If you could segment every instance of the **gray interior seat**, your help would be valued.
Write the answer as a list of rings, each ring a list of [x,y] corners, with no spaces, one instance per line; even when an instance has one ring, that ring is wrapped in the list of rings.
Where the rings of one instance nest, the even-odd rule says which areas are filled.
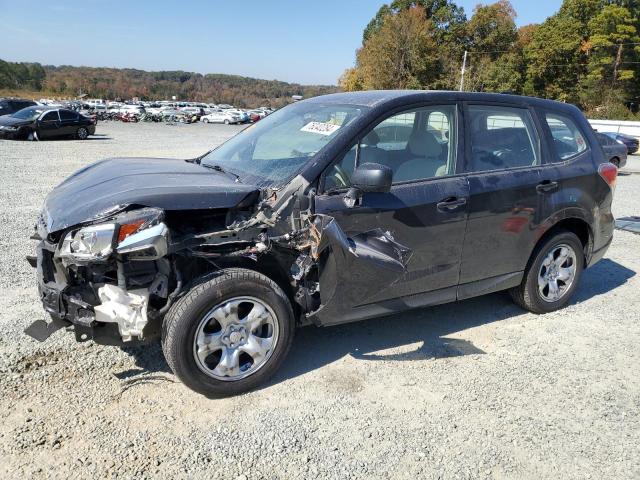
[[[398,182],[436,177],[445,175],[447,171],[447,163],[443,156],[443,150],[442,146],[431,132],[425,131],[414,131],[409,139],[407,150],[410,158],[403,162],[395,169],[393,178],[394,182]]]

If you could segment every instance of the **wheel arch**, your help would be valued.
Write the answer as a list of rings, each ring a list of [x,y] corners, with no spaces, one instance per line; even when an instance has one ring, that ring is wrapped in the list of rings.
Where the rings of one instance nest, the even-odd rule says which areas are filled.
[[[567,217],[559,220],[553,224],[539,237],[532,250],[527,265],[527,269],[541,245],[549,238],[561,231],[568,231],[574,233],[579,239],[583,246],[583,250],[585,266],[587,266],[593,249],[593,240],[594,236],[590,225],[584,218],[576,217]]]
[[[192,259],[200,264],[199,272],[205,271],[199,277],[194,279],[187,288],[190,289],[197,284],[207,280],[221,270],[233,268],[241,268],[254,271],[264,275],[276,283],[283,291],[288,298],[294,310],[297,319],[300,313],[299,305],[295,301],[295,291],[287,271],[287,262],[280,255],[269,253],[263,253],[257,261],[249,257],[239,256],[224,256],[216,259],[211,263],[207,262],[203,259]]]

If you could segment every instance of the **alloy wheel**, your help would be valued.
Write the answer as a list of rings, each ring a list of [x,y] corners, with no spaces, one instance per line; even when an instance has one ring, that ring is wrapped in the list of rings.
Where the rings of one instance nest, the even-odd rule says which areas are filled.
[[[266,364],[271,356],[278,341],[279,328],[276,316],[271,308],[265,302],[253,297],[234,297],[212,308],[201,320],[196,331],[193,350],[194,358],[200,370],[209,376],[222,381],[236,381],[253,374]]]
[[[561,299],[569,290],[575,278],[577,265],[576,254],[573,248],[566,244],[555,245],[544,258],[538,274],[538,290],[541,298],[547,302],[555,302]]]

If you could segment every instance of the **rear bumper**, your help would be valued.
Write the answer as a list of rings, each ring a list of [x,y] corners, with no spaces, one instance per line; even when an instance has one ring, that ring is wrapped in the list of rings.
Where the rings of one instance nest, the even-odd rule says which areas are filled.
[[[588,262],[587,267],[591,267],[592,266],[603,258],[611,244],[614,237],[611,237],[605,245],[593,251],[590,257]]]

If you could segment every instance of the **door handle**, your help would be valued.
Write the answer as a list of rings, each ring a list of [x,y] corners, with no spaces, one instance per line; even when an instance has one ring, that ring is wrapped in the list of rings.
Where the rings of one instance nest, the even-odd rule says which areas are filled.
[[[447,211],[452,211],[461,206],[465,205],[467,202],[466,198],[450,197],[441,201],[436,204],[438,210],[446,212]]]
[[[536,189],[538,193],[547,193],[555,191],[558,189],[558,182],[548,180],[544,180],[536,186]]]

